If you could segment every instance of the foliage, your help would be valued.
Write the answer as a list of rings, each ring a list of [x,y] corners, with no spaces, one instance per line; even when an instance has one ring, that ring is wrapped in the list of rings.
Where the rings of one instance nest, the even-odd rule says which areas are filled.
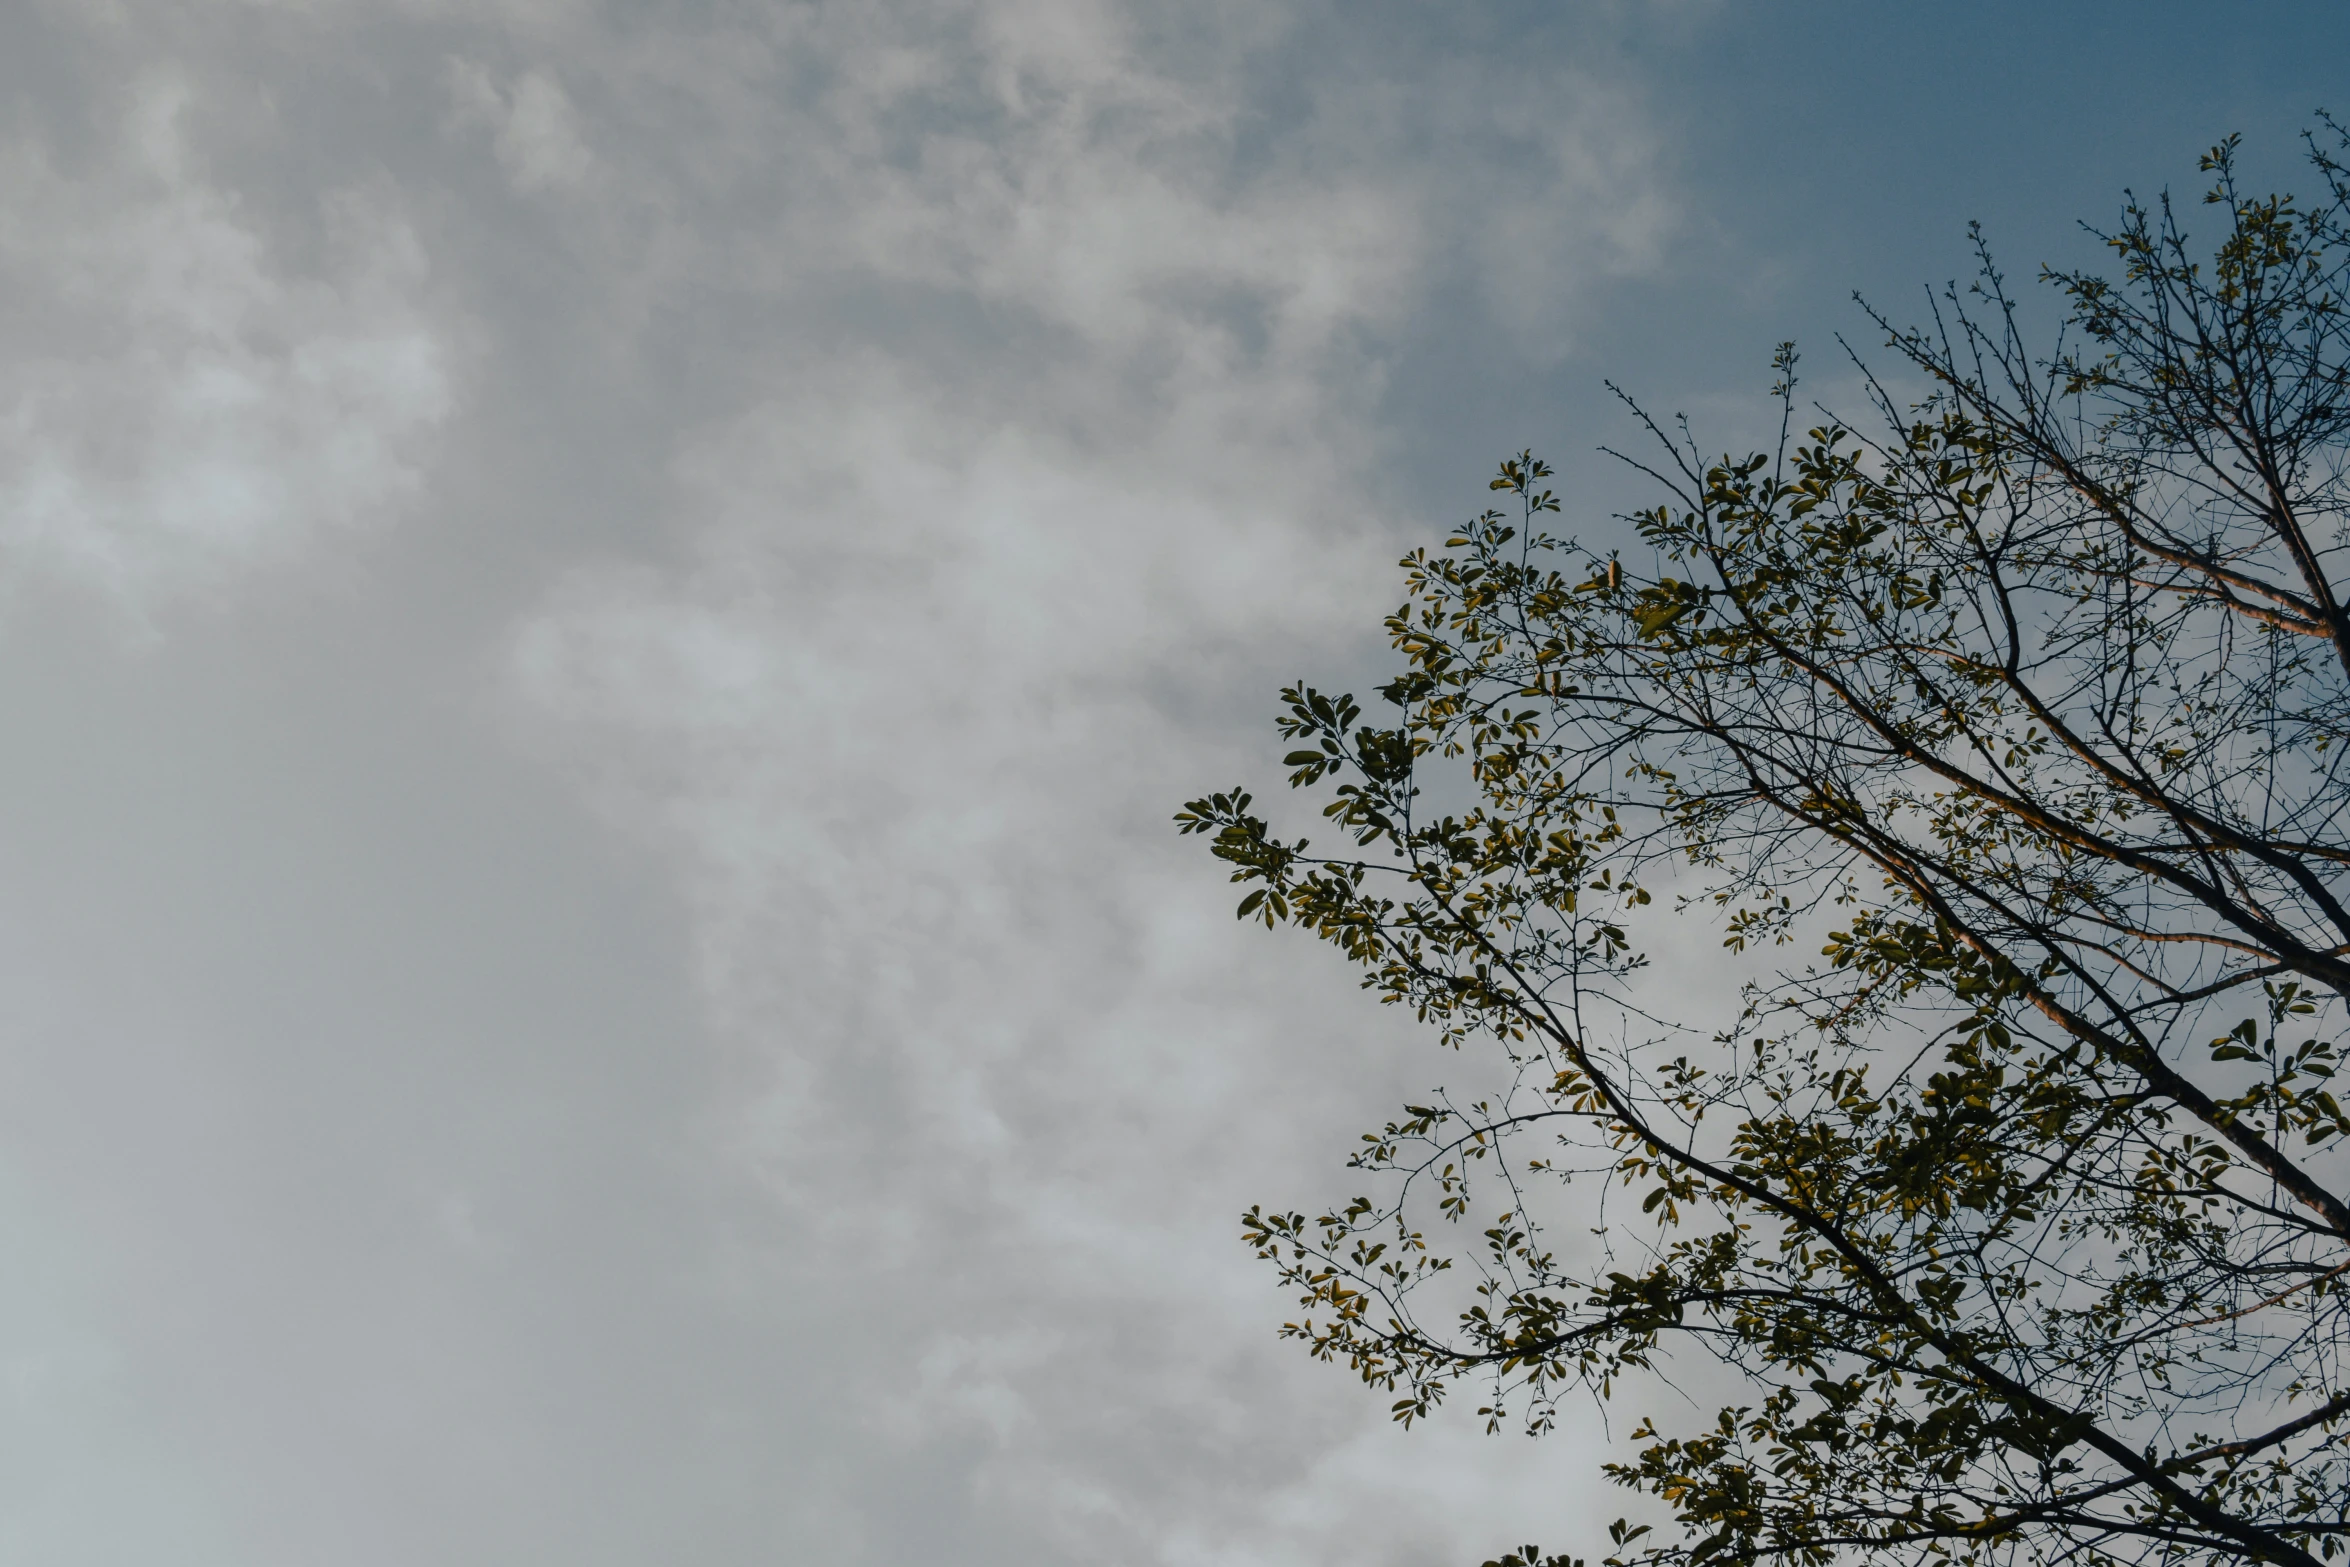
[[[1682,427],[1651,423],[1662,503],[1634,518],[1649,566],[1544,531],[1559,503],[1530,452],[1500,466],[1508,504],[1407,558],[1387,721],[1302,684],[1283,693],[1291,786],[1320,792],[1338,850],[1280,836],[1241,789],[1195,801],[1177,818],[1249,885],[1241,916],[1312,931],[1360,967],[1365,987],[1500,1064],[1493,1092],[1408,1106],[1354,1154],[1375,1191],[1323,1216],[1252,1208],[1245,1233],[1304,1305],[1287,1334],[1390,1394],[1407,1424],[1468,1385],[1488,1426],[1552,1430],[1567,1394],[1734,1372],[1748,1394],[1690,1430],[1641,1421],[1610,1474],[1678,1528],[1617,1524],[1609,1565],[1883,1557],[2105,1562],[2237,1558],[2312,1567],[2350,1540],[2350,1207],[2341,1195],[2350,1115],[2330,1090],[2350,973],[2350,618],[2328,573],[2342,549],[2350,423],[2350,152],[2334,122],[2308,146],[2325,197],[2311,204],[2239,191],[2232,139],[2203,160],[2220,242],[2201,254],[2165,197],[2103,232],[2119,276],[2051,273],[2067,326],[2038,356],[1979,237],[1977,283],[1939,297],[1927,328],[1886,332],[1921,401],[1867,376],[1870,419],[1793,432],[1794,354],[1781,350],[1777,449],[1708,464]],[[1694,919],[1715,921],[1722,956],[1649,960]],[[1567,1562],[1525,1546],[1501,1565]]]

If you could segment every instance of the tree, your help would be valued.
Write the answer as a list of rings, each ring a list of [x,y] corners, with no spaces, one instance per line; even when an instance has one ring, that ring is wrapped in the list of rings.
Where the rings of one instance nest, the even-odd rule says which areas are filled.
[[[2350,980],[2350,611],[2338,583],[2350,451],[2350,138],[2330,119],[2307,148],[2323,197],[2309,204],[2240,190],[2233,139],[2203,159],[2218,244],[2202,251],[2166,196],[2100,232],[2119,274],[2044,273],[2065,318],[2040,352],[1978,234],[1973,288],[1943,291],[1923,329],[1883,328],[1907,393],[1863,370],[1868,419],[1794,432],[1794,353],[1780,351],[1777,448],[1708,464],[1681,425],[1647,420],[1660,504],[1632,518],[1652,566],[1551,535],[1551,469],[1522,453],[1492,483],[1509,502],[1405,560],[1387,721],[1302,684],[1283,693],[1291,786],[1320,793],[1337,850],[1279,836],[1240,789],[1192,802],[1177,819],[1249,886],[1240,916],[1310,930],[1361,968],[1363,985],[1493,1063],[1491,1092],[1432,1095],[1367,1137],[1352,1160],[1374,1190],[1324,1216],[1252,1208],[1245,1233],[1304,1305],[1286,1334],[1386,1391],[1407,1424],[1466,1384],[1490,1427],[1553,1428],[1564,1396],[1724,1366],[1747,1391],[1713,1420],[1677,1433],[1645,1420],[1608,1474],[1672,1523],[1616,1526],[1614,1563],[1943,1558],[2096,1562],[2240,1559],[2312,1567],[2350,1540],[2350,1115],[2329,1091]],[[1643,956],[1660,919],[1713,920],[1723,961],[1668,975]]]

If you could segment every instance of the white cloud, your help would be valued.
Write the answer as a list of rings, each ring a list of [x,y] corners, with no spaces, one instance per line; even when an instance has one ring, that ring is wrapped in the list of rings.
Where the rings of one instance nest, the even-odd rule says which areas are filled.
[[[488,126],[498,161],[517,190],[531,192],[578,187],[589,178],[594,161],[583,139],[574,108],[560,83],[545,70],[527,70],[504,87],[478,62],[462,59],[450,62],[450,89],[462,122]]]
[[[884,1456],[975,1443],[959,1480],[998,1540],[1039,1539],[1053,1560],[1302,1563],[1349,1545],[1378,1560],[1490,1542],[1456,1508],[1472,1470],[1518,1478],[1579,1456],[1352,1436],[1378,1407],[1269,1342],[1280,1307],[1232,1238],[1244,1202],[1288,1196],[1386,1104],[1327,1094],[1332,1072],[1420,1085],[1436,1069],[1386,1017],[1368,1016],[1339,966],[1234,941],[1222,878],[1166,825],[1183,790],[1266,769],[1221,703],[1261,711],[1293,660],[1360,645],[1390,601],[1393,541],[1415,531],[1386,498],[1377,416],[1386,341],[1461,267],[1508,309],[1527,283],[1448,249],[1449,221],[1479,198],[1424,140],[1464,134],[1456,108],[1415,123],[1397,94],[1296,91],[1324,106],[1266,153],[1240,154],[1256,104],[1224,58],[1203,81],[1172,73],[1110,4],[959,7],[934,40],[837,9],[804,14],[795,57],[822,59],[827,92],[771,114],[741,80],[713,89],[734,141],[764,140],[784,166],[743,181],[780,206],[719,243],[757,250],[778,310],[819,276],[888,300],[907,287],[943,302],[940,336],[841,348],[798,337],[761,403],[681,435],[672,529],[691,557],[675,569],[609,563],[576,571],[515,639],[517,687],[562,726],[614,817],[673,849],[696,919],[705,1001],[745,1085],[720,1134],[807,1230],[824,1274],[864,1283],[835,1332]],[[1559,109],[1474,127],[1528,155],[1543,216],[1504,236],[1550,269],[1552,329],[1570,332],[1582,282],[1642,254],[1668,219],[1628,109],[1582,113],[1567,82]],[[696,208],[639,187],[608,190],[691,231]],[[627,73],[606,63],[604,96],[629,101]],[[1259,22],[1226,52],[1279,42]],[[1548,1485],[1553,1521],[1581,1492]]]
[[[1183,794],[1267,771],[1260,716],[1281,678],[1362,654],[1392,597],[1391,556],[1425,531],[1400,500],[1389,382],[1424,313],[1479,311],[1569,342],[1593,292],[1670,230],[1635,98],[1574,68],[1528,84],[1355,48],[1350,17],[1220,0],[1182,14],[1102,0],[953,0],[754,8],[258,7],[145,44],[127,23],[105,36],[118,58],[189,53],[95,160],[12,143],[0,259],[33,301],[0,384],[0,496],[18,555],[141,608],[300,554],[433,494],[498,528],[420,538],[369,608],[387,665],[436,637],[412,729],[368,735],[358,794],[498,890],[544,861],[501,861],[503,824],[446,851],[422,752],[495,744],[450,718],[479,627],[502,624],[514,717],[674,876],[704,1028],[614,1021],[603,1055],[569,1055],[572,990],[617,992],[567,960],[512,979],[533,934],[480,925],[479,981],[507,1010],[451,1004],[449,1062],[416,1069],[411,1120],[377,1109],[383,1054],[432,1053],[431,1029],[258,1027],[324,1105],[279,1162],[206,1122],[189,1134],[272,1177],[188,1182],[207,1219],[127,1233],[229,1238],[233,1257],[151,1264],[216,1304],[161,1338],[125,1307],[127,1360],[212,1389],[188,1404],[253,1445],[202,1444],[199,1484],[251,1495],[293,1561],[373,1506],[380,1558],[628,1560],[682,1537],[706,1560],[916,1560],[1177,1564],[1419,1560],[1483,1548],[1506,1495],[1509,1531],[1573,1512],[1580,1452],[1387,1430],[1379,1401],[1273,1341],[1283,1305],[1234,1237],[1247,1201],[1328,1196],[1337,1151],[1442,1065],[1319,955],[1237,932],[1222,877],[1167,821]],[[319,965],[250,982],[340,1008],[345,975],[397,972],[422,938],[314,933],[305,912],[277,939]],[[277,1080],[207,1044],[185,1066],[227,1108],[269,1101]],[[308,1308],[298,1352],[246,1322],[236,1270]],[[460,424],[448,298],[481,335],[480,384]],[[328,747],[304,720],[264,752],[299,774]],[[479,1124],[480,1159],[436,1154],[444,1117]],[[282,1212],[325,1217],[332,1239],[276,1237]],[[651,893],[610,930],[636,932],[676,913]],[[312,887],[313,840],[288,840],[289,885]],[[620,1106],[581,1132],[554,1100]],[[397,1244],[345,1215],[378,1199]],[[323,1411],[354,1433],[348,1448],[311,1438]]]
[[[310,272],[289,265],[234,191],[208,183],[179,126],[189,88],[155,76],[136,87],[117,147],[94,167],[66,167],[28,136],[0,146],[0,275],[12,297],[11,350],[0,370],[0,538],[16,564],[63,574],[140,612],[160,598],[214,587],[243,571],[289,558],[321,537],[376,522],[420,485],[435,429],[454,408],[451,357],[425,306],[427,257],[390,200],[365,186],[334,195],[316,216],[326,266]]]
[[[865,1469],[971,1449],[952,1474],[996,1549],[1025,1538],[1066,1562],[1307,1564],[1341,1548],[1397,1562],[1483,1544],[1487,1517],[1554,1527],[1583,1491],[1556,1472],[1591,1456],[1569,1440],[1537,1454],[1454,1433],[1402,1441],[1382,1431],[1378,1402],[1271,1341],[1283,1305],[1234,1240],[1238,1210],[1252,1198],[1311,1201],[1324,1165],[1386,1101],[1327,1092],[1336,1071],[1419,1086],[1443,1068],[1313,956],[1235,943],[1223,879],[1165,821],[1185,786],[1215,787],[1246,763],[1222,720],[1185,715],[1202,689],[1228,691],[1301,635],[1339,640],[1378,613],[1384,555],[1344,521],[1366,498],[1322,445],[1196,448],[1084,453],[937,406],[903,385],[878,379],[754,414],[687,463],[700,563],[675,577],[616,570],[580,574],[517,641],[516,676],[538,707],[589,729],[591,767],[616,818],[675,847],[697,920],[706,1000],[743,1095],[714,1125],[732,1154],[797,1221],[799,1256],[851,1293],[816,1316],[870,1419]]]

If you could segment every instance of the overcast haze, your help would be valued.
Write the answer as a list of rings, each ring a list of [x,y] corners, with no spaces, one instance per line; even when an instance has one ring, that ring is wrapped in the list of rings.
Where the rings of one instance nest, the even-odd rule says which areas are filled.
[[[1527,1537],[1583,1550],[1621,1507],[1592,1478],[1608,1438],[1594,1418],[1543,1444],[1479,1435],[1467,1409],[1401,1434],[1373,1395],[1274,1341],[1287,1305],[1235,1239],[1243,1206],[1329,1198],[1354,1131],[1463,1065],[1366,1002],[1324,952],[1236,927],[1222,877],[1166,820],[1190,793],[1278,773],[1270,698],[1288,678],[1367,679],[1398,553],[1480,506],[1493,460],[1531,444],[1565,467],[1571,526],[1596,534],[1635,492],[1589,450],[1625,436],[1599,383],[1612,375],[1726,445],[1760,429],[1770,344],[1799,336],[1828,386],[1853,287],[1894,303],[1964,267],[1964,222],[1981,217],[2016,274],[2086,254],[2069,221],[2192,174],[2200,148],[2240,128],[2256,172],[2290,181],[2291,136],[2322,103],[2349,110],[2350,13],[2337,6],[1357,5],[991,0],[954,4],[15,2],[0,23],[0,1564],[1394,1564],[1471,1564]],[[1670,1395],[1629,1394],[1617,1431]]]

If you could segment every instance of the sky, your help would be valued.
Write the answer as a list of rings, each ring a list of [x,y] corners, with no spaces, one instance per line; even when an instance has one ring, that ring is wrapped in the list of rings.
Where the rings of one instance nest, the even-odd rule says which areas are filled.
[[[1823,398],[1851,385],[1835,336],[1873,347],[1854,290],[1900,315],[1966,266],[1977,219],[2016,278],[2088,260],[2124,189],[2196,191],[2195,154],[2234,130],[2260,183],[2292,184],[2294,136],[2320,106],[2349,111],[2350,12],[2336,5],[1649,3],[531,0],[22,0],[0,11],[0,1419],[0,1564],[709,1564],[1466,1567],[1528,1538],[1585,1552],[1622,1508],[1595,1466],[1665,1390],[1635,1388],[1541,1443],[1483,1435],[1465,1408],[1403,1433],[1374,1394],[1275,1340],[1288,1304],[1237,1240],[1240,1210],[1344,1196],[1344,1149],[1404,1097],[1474,1071],[1371,1003],[1326,951],[1236,924],[1220,871],[1167,821],[1184,798],[1244,779],[1277,786],[1276,690],[1377,680],[1398,555],[1483,506],[1494,461],[1531,446],[1560,465],[1566,528],[1607,540],[1640,488],[1593,448],[1631,439],[1609,378],[1727,449],[1767,430],[1770,346],[1794,337]]]

